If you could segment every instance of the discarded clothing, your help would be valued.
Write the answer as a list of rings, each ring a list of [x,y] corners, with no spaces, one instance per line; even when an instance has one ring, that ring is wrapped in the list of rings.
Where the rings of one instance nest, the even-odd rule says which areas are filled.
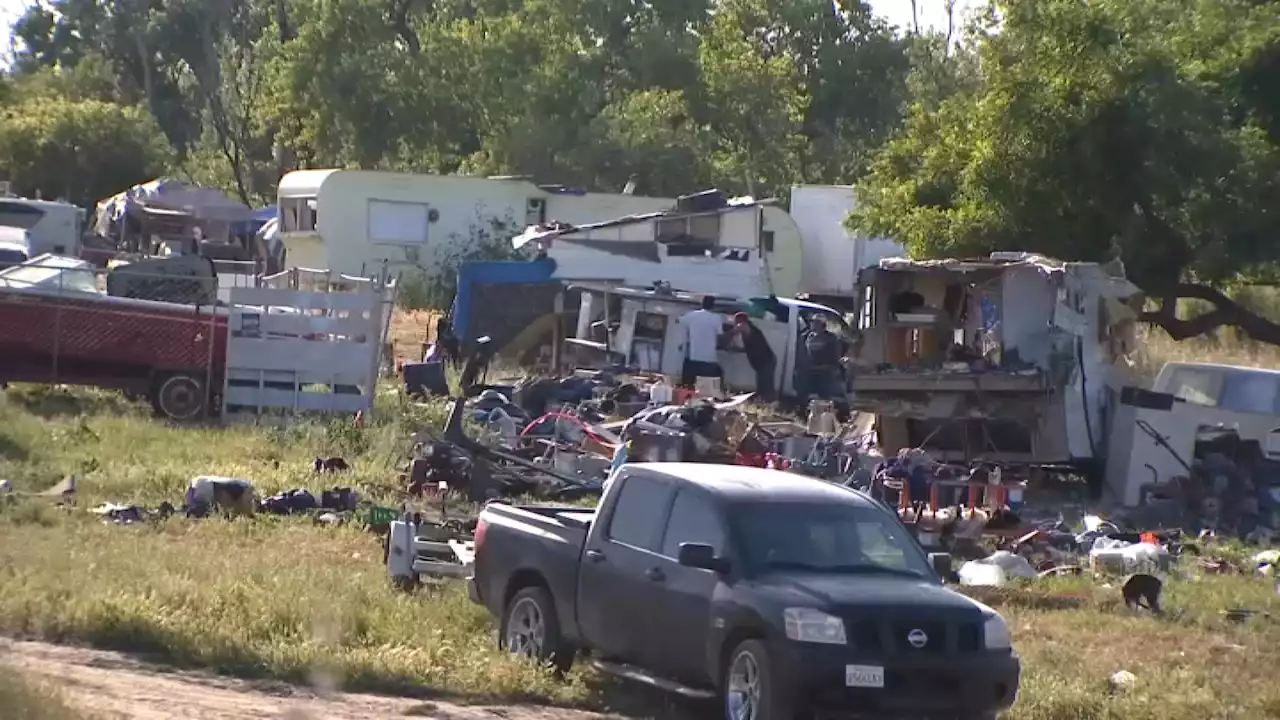
[[[214,476],[200,476],[191,480],[184,498],[184,508],[189,516],[202,517],[217,508],[239,515],[253,515],[256,508],[256,495],[252,483],[246,480]]]

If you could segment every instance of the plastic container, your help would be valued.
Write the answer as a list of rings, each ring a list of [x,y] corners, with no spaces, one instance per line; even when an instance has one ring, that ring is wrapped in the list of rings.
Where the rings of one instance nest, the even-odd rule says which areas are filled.
[[[660,379],[651,385],[650,390],[650,401],[655,405],[663,406],[672,404],[674,397],[674,390],[671,385],[667,384],[665,379]]]

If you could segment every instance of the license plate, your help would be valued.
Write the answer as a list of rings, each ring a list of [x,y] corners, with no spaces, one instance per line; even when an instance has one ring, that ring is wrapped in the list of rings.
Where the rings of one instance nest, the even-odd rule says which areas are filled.
[[[846,665],[846,686],[850,687],[873,688],[884,688],[884,668],[879,666],[855,665]]]

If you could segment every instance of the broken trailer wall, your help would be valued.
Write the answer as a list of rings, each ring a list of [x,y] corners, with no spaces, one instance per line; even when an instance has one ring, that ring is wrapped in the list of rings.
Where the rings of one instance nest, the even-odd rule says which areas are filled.
[[[381,350],[392,307],[394,281],[333,275],[325,271],[296,269],[263,279],[259,287],[232,287],[223,412],[226,418],[253,418],[261,415],[292,414],[303,412],[340,413],[369,412],[374,403]]]

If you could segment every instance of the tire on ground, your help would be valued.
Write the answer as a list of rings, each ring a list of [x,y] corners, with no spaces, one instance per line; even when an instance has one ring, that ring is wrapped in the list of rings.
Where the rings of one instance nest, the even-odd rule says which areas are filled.
[[[560,629],[553,599],[546,587],[530,586],[517,591],[506,604],[500,625],[498,639],[500,648],[516,654],[524,654],[539,662],[551,663],[558,671],[567,671],[572,665],[576,651],[564,638]],[[521,612],[526,612],[533,608],[540,619],[542,631],[541,643],[535,648],[512,647],[510,634],[513,622],[521,622],[523,618],[516,615]]]
[[[758,695],[755,713],[746,716],[747,720],[794,720],[797,716],[796,711],[790,700],[775,686],[773,670],[768,652],[762,641],[754,639],[748,639],[738,644],[732,651],[725,666],[725,673],[722,686],[723,716],[728,720],[738,720],[739,716],[734,711],[740,699],[735,699],[731,684],[736,665],[744,656],[749,657],[754,663],[757,670]]]

